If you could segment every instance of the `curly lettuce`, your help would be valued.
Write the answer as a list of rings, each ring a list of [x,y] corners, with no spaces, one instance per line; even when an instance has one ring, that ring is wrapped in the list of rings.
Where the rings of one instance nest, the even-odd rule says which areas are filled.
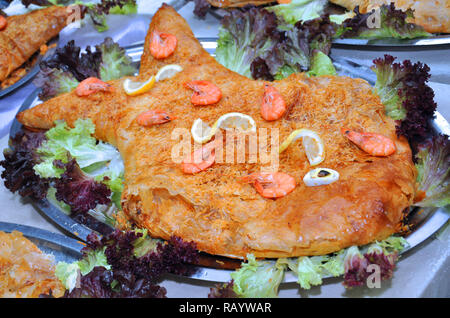
[[[421,193],[423,198],[413,204],[421,207],[444,207],[450,204],[450,141],[448,136],[440,134],[431,138],[424,142],[418,145],[418,151],[415,157],[418,174],[417,180],[419,193]]]
[[[172,237],[166,242],[152,239],[147,234],[147,230],[139,230],[121,231],[117,230],[101,239],[92,234],[87,237],[87,246],[82,250],[83,256],[79,261],[71,264],[61,262],[56,265],[56,275],[66,287],[64,298],[159,298],[166,297],[166,289],[157,284],[164,274],[169,273],[180,275],[186,275],[195,271],[190,264],[197,262],[199,255],[194,242],[185,242],[177,237]]]
[[[266,10],[273,12],[279,17],[282,17],[286,22],[290,24],[294,24],[299,21],[303,21],[310,20],[320,17],[324,12],[327,0],[293,0],[289,3],[283,4],[279,4],[272,6],[267,7]]]
[[[100,78],[104,81],[108,81],[121,78],[125,76],[132,75],[137,71],[137,67],[133,65],[130,57],[126,53],[125,49],[121,47],[110,38],[105,38],[104,42],[96,46],[96,51],[101,52],[102,60],[99,66],[99,72]]]
[[[40,161],[33,166],[34,172],[43,179],[53,179],[52,187],[56,189],[54,198],[70,207],[71,212],[78,213],[85,213],[99,205],[108,205],[111,201],[120,209],[120,199],[123,188],[123,174],[124,168],[122,159],[118,150],[109,144],[97,141],[93,136],[95,127],[90,119],[78,119],[73,128],[69,128],[65,122],[59,122],[56,126],[45,133],[46,138],[34,152],[39,155]]]
[[[238,297],[253,298],[265,298],[276,297],[278,293],[278,288],[283,279],[286,265],[281,262],[258,261],[252,254],[247,254],[247,262],[242,264],[241,268],[230,274],[233,281],[233,290]]]
[[[108,36],[103,42],[95,46],[95,51],[89,45],[82,54],[80,47],[76,46],[74,40],[70,41],[63,47],[56,50],[55,54],[51,58],[40,63],[40,70],[33,82],[37,87],[41,88],[39,95],[40,100],[47,100],[63,93],[69,92],[76,88],[80,82],[89,77],[96,77],[106,81],[120,78],[126,76],[135,74],[138,68],[133,64],[131,58],[126,53],[125,49],[121,47],[110,38]]]
[[[38,200],[45,198],[50,185],[50,180],[42,177],[35,172],[34,166],[42,161],[41,157],[36,151],[45,140],[45,134],[42,132],[35,132],[25,129],[23,129],[9,139],[9,147],[3,150],[4,160],[0,161],[0,166],[4,169],[1,174],[5,187],[14,193],[18,193],[21,197],[29,197],[33,199]]]
[[[413,10],[411,9],[404,11],[395,8],[394,2],[388,5],[384,4],[380,6],[380,8],[364,14],[359,12],[359,6],[354,9],[354,16],[343,21],[339,27],[337,33],[340,37],[347,38],[356,38],[379,39],[387,38],[410,39],[421,37],[428,37],[432,35],[427,32],[420,26],[413,23],[408,23],[407,21],[413,18]]]
[[[101,0],[100,3],[85,3],[81,2],[87,9],[86,13],[89,15],[95,27],[99,32],[103,32],[109,29],[106,17],[110,14],[120,14],[124,15],[137,13],[137,7],[136,0]]]
[[[73,289],[78,287],[79,281],[81,276],[89,274],[95,267],[102,267],[108,270],[111,270],[111,265],[108,264],[107,259],[105,253],[105,248],[101,248],[94,250],[87,250],[83,253],[83,257],[78,261],[73,263],[59,262],[56,264],[55,273],[56,277],[60,280],[66,289],[69,293],[73,291]]]
[[[64,122],[60,122],[53,128],[46,132],[33,132],[23,129],[10,139],[10,147],[4,150],[5,159],[0,162],[4,170],[1,176],[4,180],[5,186],[12,192],[17,192],[22,196],[38,200],[47,199],[60,208],[64,212],[82,223],[89,222],[92,217],[96,218],[106,223],[113,224],[112,214],[121,208],[120,198],[123,188],[123,163],[119,152],[111,145],[96,140],[92,135],[96,126],[89,120],[78,120],[73,128],[68,128]]]
[[[276,261],[262,260],[256,260],[252,254],[247,255],[248,261],[230,275],[231,279],[228,283],[217,285],[210,290],[209,296],[214,298],[223,297],[243,297],[247,298],[264,297],[277,297],[279,284],[283,281],[285,271],[289,269],[297,276],[297,281],[301,288],[306,289],[322,284],[324,278],[344,276],[343,285],[347,288],[366,285],[371,277],[372,267],[377,266],[380,281],[391,279],[400,252],[409,246],[404,238],[397,236],[391,236],[383,240],[364,246],[352,246],[331,254],[319,256],[304,256],[296,258],[281,258]]]
[[[56,159],[53,164],[64,171],[61,175],[55,182],[53,186],[56,190],[55,197],[58,201],[63,202],[70,207],[71,213],[83,215],[94,209],[99,205],[109,205],[111,202],[111,191],[106,184],[96,181],[81,170],[77,164],[76,160],[72,159],[67,163],[63,163]]]
[[[59,178],[62,170],[52,164],[56,160],[61,160],[66,163],[69,161],[68,154],[75,159],[80,168],[94,176],[104,172],[107,167],[111,175],[120,176],[123,172],[123,162],[117,149],[111,145],[103,142],[98,142],[93,135],[95,131],[95,126],[90,119],[78,119],[75,123],[73,128],[69,128],[64,121],[57,123],[57,125],[46,132],[46,139],[36,151],[41,157],[42,163],[35,165],[34,170],[41,176],[46,178],[53,177]]]
[[[68,72],[58,69],[49,67],[44,64],[40,65],[40,70],[33,82],[36,86],[41,88],[41,92],[39,94],[40,100],[46,100],[58,95],[74,90],[80,82],[74,77],[72,73]]]
[[[386,114],[397,121],[397,133],[406,137],[412,144],[429,136],[432,130],[430,122],[434,115],[437,105],[434,101],[434,92],[427,84],[430,74],[429,75],[430,68],[425,64],[419,62],[413,63],[409,60],[406,60],[401,63],[394,63],[395,57],[385,54],[383,58],[374,59],[372,69],[376,73],[377,79],[374,87],[374,91],[380,98],[385,107]]]
[[[271,80],[284,78],[296,72],[305,72],[311,69],[314,64],[314,69],[309,75],[321,74],[319,75],[335,74],[334,66],[330,68],[331,61],[328,57],[331,47],[331,42],[334,30],[327,15],[322,16],[312,20],[298,22],[294,25],[290,25],[277,18],[275,14],[264,9],[254,7],[244,11],[234,10],[222,20],[216,52],[216,59],[224,66],[242,75],[255,79]],[[318,50],[324,54],[317,54]]]
[[[137,5],[136,0],[101,0],[93,3],[77,0],[58,0],[38,1],[34,0],[33,2],[39,5],[45,6],[50,5],[64,5],[77,4],[83,6],[85,13],[90,16],[92,22],[94,26],[98,32],[103,32],[109,29],[106,17],[110,14],[119,14],[124,15],[137,13]]]
[[[306,73],[311,76],[333,75],[337,75],[337,73],[331,59],[324,53],[321,51],[317,50],[313,52],[311,61],[311,65],[310,70]]]
[[[265,58],[275,79],[281,79],[286,77],[293,73],[310,71],[308,75],[331,75],[336,73],[331,60],[328,55],[330,54],[332,37],[334,33],[334,29],[330,23],[328,14],[312,20],[298,22],[293,26],[285,31],[283,39],[277,47]]]
[[[217,42],[216,55],[217,61],[226,67],[240,74],[251,78],[252,76],[250,67],[252,62],[258,57],[263,57],[273,50],[278,41],[279,33],[277,29],[277,19],[274,14],[259,8],[252,8],[245,12],[237,10],[233,10],[223,18],[221,26],[219,30],[219,37]]]
[[[450,158],[450,143],[446,135],[434,136],[432,123],[437,105],[434,100],[434,91],[426,84],[430,76],[428,66],[418,62],[413,64],[408,60],[394,64],[395,58],[387,54],[383,58],[375,59],[373,69],[377,76],[374,91],[380,98],[385,107],[386,114],[395,120],[397,133],[406,137],[411,145],[418,174],[417,180],[418,188],[415,205],[423,207],[443,207],[450,204],[450,188],[449,184]]]

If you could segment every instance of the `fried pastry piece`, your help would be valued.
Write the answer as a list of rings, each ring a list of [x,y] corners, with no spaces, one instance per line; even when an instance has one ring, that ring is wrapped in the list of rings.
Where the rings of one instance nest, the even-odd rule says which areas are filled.
[[[148,93],[133,97],[126,95],[122,87],[123,79],[107,82],[114,87],[113,93],[99,92],[80,98],[73,92],[61,95],[35,107],[18,114],[18,120],[27,127],[45,129],[52,127],[55,120],[64,119],[72,126],[77,118],[91,118],[96,126],[96,137],[116,145],[123,158],[125,166],[125,186],[122,196],[123,212],[138,226],[147,228],[153,236],[167,239],[172,235],[177,235],[187,241],[195,241],[198,249],[211,254],[242,258],[251,252],[257,257],[280,257],[327,254],[352,245],[360,245],[383,239],[399,230],[403,212],[414,200],[416,171],[412,161],[410,148],[405,138],[397,138],[394,121],[385,115],[383,105],[378,97],[372,94],[372,87],[365,80],[334,76],[308,77],[299,73],[280,81],[270,82],[285,99],[287,109],[282,118],[268,122],[261,117],[260,106],[266,82],[252,80],[226,69],[204,50],[193,34],[185,20],[169,6],[163,5],[153,17],[149,31],[157,30],[175,35],[179,41],[172,55],[165,59],[154,59],[149,51],[149,34],[147,37],[138,80],[146,80],[166,64],[178,64],[184,69],[173,77],[156,83]],[[257,127],[278,133],[280,142],[296,129],[308,128],[317,132],[325,143],[326,158],[320,165],[340,172],[340,180],[328,185],[308,188],[301,179],[312,169],[300,142],[291,146],[279,156],[278,170],[295,178],[297,185],[288,195],[275,199],[264,199],[251,184],[240,181],[243,176],[277,164],[263,161],[238,163],[218,160],[206,170],[195,174],[185,174],[173,154],[178,152],[181,141],[178,132],[189,132],[195,119],[200,118],[211,126],[220,116],[230,112],[240,112],[253,117]],[[361,150],[340,133],[342,127],[382,134],[394,141],[397,151],[388,157],[373,157]],[[191,102],[192,91],[182,84],[192,80],[207,80],[218,86],[222,92],[222,98],[216,104],[207,106],[194,106]],[[150,109],[167,111],[177,118],[164,124],[144,127],[137,123],[137,116]]]
[[[58,34],[68,23],[73,22],[72,17],[75,11],[68,7],[52,6],[47,8],[33,11],[26,14],[7,17],[7,27],[0,32],[0,82],[6,79],[11,73],[25,62],[43,45]]]
[[[340,5],[351,11],[358,5],[361,13],[366,13],[379,7],[384,4],[389,5],[392,1],[396,8],[404,10],[410,9],[414,10],[414,19],[408,22],[414,23],[423,27],[427,32],[434,33],[450,33],[450,2],[447,0],[330,0],[330,2]]]
[[[54,297],[60,297],[65,293],[65,288],[55,275],[55,261],[53,256],[44,254],[39,248],[19,232],[14,230],[11,234],[0,231],[0,298],[36,298],[43,294],[49,294],[50,289]]]

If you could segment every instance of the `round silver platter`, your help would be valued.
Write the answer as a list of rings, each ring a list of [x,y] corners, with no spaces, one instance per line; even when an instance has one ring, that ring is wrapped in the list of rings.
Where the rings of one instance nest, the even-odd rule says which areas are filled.
[[[435,233],[450,219],[449,215],[443,208],[439,209],[413,209],[409,216],[409,222],[414,230],[405,237],[409,245],[402,253],[412,249],[431,237]],[[93,231],[102,234],[106,234],[114,229],[98,221],[94,221],[87,226],[79,223],[63,212],[48,200],[44,199],[39,201],[33,201],[32,204],[42,213],[51,220],[64,231],[69,233],[80,240],[85,241],[88,235]],[[230,281],[230,274],[233,270],[211,268],[211,267],[198,266],[198,270],[190,278],[207,281],[220,282],[226,282]],[[339,75],[349,76],[362,78],[368,81],[369,83],[374,84],[374,76],[372,71],[366,67],[334,62]],[[436,133],[446,134],[450,136],[450,125],[440,113],[436,112],[435,117],[432,123]],[[137,44],[126,48],[128,54],[138,66],[143,52],[143,48],[142,44]],[[25,101],[19,111],[20,112],[41,103],[38,97],[39,90],[35,90]],[[213,56],[217,45],[216,39],[208,38],[199,39],[204,48]],[[21,124],[15,119],[10,130],[10,136],[14,136],[21,128]],[[283,282],[296,282],[297,278],[291,271],[287,271],[284,278]],[[54,236],[55,240],[53,243],[58,245],[60,236]]]
[[[69,237],[67,236],[41,229],[24,225],[4,222],[0,222],[0,231],[10,233],[13,231],[18,231],[35,244],[43,253],[54,255],[55,261],[59,262],[60,261],[70,263],[80,260],[81,254],[80,250],[84,247],[83,242]]]

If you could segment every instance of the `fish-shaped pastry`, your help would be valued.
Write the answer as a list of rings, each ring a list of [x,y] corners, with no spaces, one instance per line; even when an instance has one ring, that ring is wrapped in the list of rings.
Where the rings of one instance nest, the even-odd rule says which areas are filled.
[[[51,39],[60,33],[60,31],[70,23],[75,21],[73,17],[76,12],[81,12],[81,10],[75,10],[75,7],[52,6],[47,8],[32,11],[27,14],[10,16],[6,18],[6,27],[0,31],[0,82],[6,79],[11,73],[22,65],[36,52]]]
[[[172,77],[156,82],[148,92],[135,96],[126,95],[123,86],[125,78],[107,82],[109,88],[81,97],[75,91],[61,95],[18,114],[17,118],[24,126],[36,129],[50,129],[56,120],[65,120],[71,127],[78,118],[90,118],[96,126],[95,138],[114,144],[121,153],[125,165],[124,188],[121,200],[123,211],[134,224],[147,229],[152,236],[167,239],[174,235],[196,243],[199,250],[212,254],[241,258],[252,252],[256,257],[286,257],[327,254],[352,245],[361,245],[383,239],[400,230],[404,211],[414,202],[416,173],[409,144],[405,138],[397,136],[394,121],[385,115],[384,106],[365,80],[338,76],[309,77],[300,72],[282,80],[271,82],[249,79],[222,66],[201,46],[186,22],[171,6],[163,5],[154,15],[146,38],[139,76],[130,80],[143,82],[167,65],[176,64],[183,69]],[[236,111],[253,118],[258,134],[274,132],[281,144],[293,131],[304,128],[314,131],[322,138],[326,156],[319,166],[339,172],[339,180],[320,186],[309,186],[302,180],[314,167],[310,165],[301,142],[291,144],[279,156],[277,180],[289,187],[284,196],[268,198],[261,195],[270,183],[270,176],[264,180],[253,177],[273,164],[262,160],[238,162],[220,161],[202,167],[198,173],[185,173],[182,162],[175,160],[173,155],[180,143],[179,131],[187,131],[191,145],[190,129],[198,117],[211,126],[219,117]],[[380,134],[391,140],[390,147],[396,151],[387,156],[372,156],[351,141],[363,136],[349,130],[341,131],[343,128]],[[264,94],[277,92],[275,100],[284,99],[285,112],[277,120],[265,120],[261,114],[261,104],[272,100]],[[222,92],[210,100],[215,103],[201,106],[193,104],[196,86],[206,82],[209,92]],[[150,111],[156,118],[164,111],[174,116],[161,124],[143,125],[138,119]],[[152,51],[153,43],[166,43],[169,38],[171,44],[165,58],[154,58]],[[258,185],[242,181],[246,176]]]

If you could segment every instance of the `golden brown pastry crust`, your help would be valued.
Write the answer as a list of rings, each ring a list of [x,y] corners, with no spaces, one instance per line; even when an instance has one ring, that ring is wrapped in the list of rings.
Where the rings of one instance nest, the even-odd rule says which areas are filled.
[[[33,55],[44,44],[57,35],[70,21],[69,17],[74,13],[66,7],[56,6],[52,6],[47,8],[33,11],[26,14],[7,17],[7,26],[4,30],[0,31],[0,81],[6,79],[13,71],[19,67]]]
[[[153,236],[168,239],[172,234],[196,242],[199,250],[212,254],[243,258],[250,252],[257,257],[277,257],[326,254],[353,245],[360,245],[385,238],[399,230],[403,210],[412,204],[415,192],[414,184],[416,172],[407,140],[396,137],[394,121],[384,115],[384,107],[377,96],[372,94],[370,85],[363,80],[337,76],[309,77],[297,73],[286,79],[272,83],[285,98],[289,111],[282,119],[271,122],[263,121],[259,109],[265,82],[251,80],[227,69],[216,62],[200,45],[186,23],[171,7],[163,5],[153,17],[150,28],[177,35],[178,45],[173,55],[163,60],[156,60],[149,54],[147,43],[142,58],[140,79],[146,79],[165,64],[180,64],[184,70],[172,78],[156,83],[150,92],[133,98],[125,95],[122,88],[123,79],[109,82],[114,86],[114,93],[98,93],[81,98],[72,93],[64,94],[19,114],[17,119],[27,127],[49,129],[56,119],[65,119],[71,126],[77,118],[91,118],[96,126],[96,137],[117,146],[125,162],[125,188],[122,195],[123,210],[137,225],[147,228]],[[326,146],[326,159],[320,166],[338,170],[341,176],[339,181],[326,186],[306,187],[301,179],[311,167],[301,146],[297,145],[290,147],[280,155],[279,171],[292,175],[297,181],[297,188],[287,196],[274,200],[262,198],[252,186],[238,181],[239,177],[260,169],[264,165],[251,163],[235,164],[217,163],[205,171],[194,175],[183,174],[178,164],[171,160],[172,149],[179,141],[173,140],[171,134],[176,127],[190,129],[194,119],[201,118],[211,125],[218,117],[229,112],[239,112],[253,116],[258,128],[279,129],[280,142],[296,128],[310,128],[320,134]],[[368,156],[340,134],[341,127],[380,133],[395,141],[398,150],[394,155],[384,158]],[[183,87],[182,83],[193,79],[210,80],[221,88],[224,97],[215,105],[200,107],[190,104],[191,91]],[[178,118],[166,124],[146,128],[138,126],[135,119],[142,112],[149,109],[164,109]]]
[[[0,298],[37,298],[42,294],[47,294],[51,291],[53,296],[60,297],[64,294],[65,288],[55,275],[55,263],[53,255],[46,255],[34,244],[17,231],[11,233],[7,233],[0,231]]]
[[[446,0],[331,0],[329,1],[344,7],[349,10],[353,10],[358,5],[361,13],[366,13],[385,4],[389,5],[392,1],[394,3],[396,8],[404,10],[410,9],[414,10],[414,19],[407,22],[411,22],[421,26],[428,32],[433,33],[450,33],[450,1]]]

